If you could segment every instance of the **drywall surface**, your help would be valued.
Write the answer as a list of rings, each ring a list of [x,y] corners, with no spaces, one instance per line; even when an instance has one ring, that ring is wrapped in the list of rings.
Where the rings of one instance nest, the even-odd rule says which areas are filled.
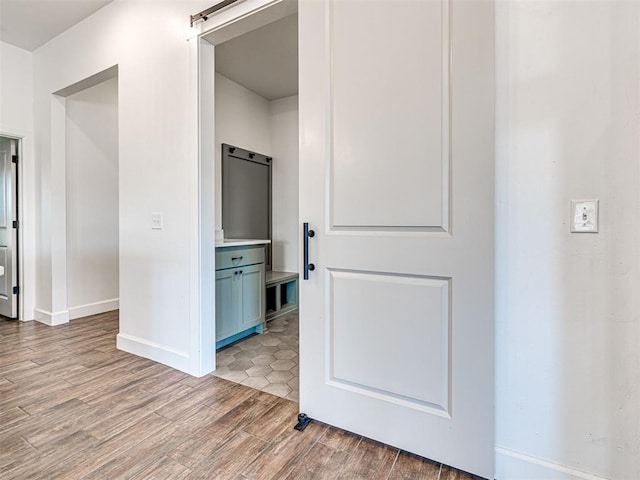
[[[67,230],[67,282],[68,308],[72,319],[88,313],[93,314],[111,310],[117,308],[119,255],[118,250],[118,105],[117,77],[66,98],[66,208]]]
[[[640,103],[640,3],[620,1],[596,2],[510,1],[496,3],[497,103],[497,229],[496,233],[497,275],[497,475],[498,479],[541,478],[640,478],[640,273],[640,223]],[[596,234],[570,234],[570,200],[600,199],[600,232]]]
[[[273,190],[272,200],[273,204],[272,227],[273,270],[281,271],[298,272],[299,264],[299,244],[300,240],[298,210],[298,167],[299,159],[298,110],[298,95],[270,101],[269,107],[272,154],[274,159],[272,164]]]
[[[0,134],[21,138],[21,155],[23,160],[19,166],[21,176],[20,181],[20,226],[19,235],[22,239],[20,283],[23,308],[21,320],[33,320],[36,293],[35,252],[36,225],[34,219],[34,209],[39,195],[36,188],[37,178],[33,163],[34,140],[33,135],[34,126],[33,109],[33,55],[29,52],[0,41]]]
[[[199,292],[200,278],[214,276],[214,271],[202,269],[199,260],[201,231],[210,229],[213,238],[213,223],[199,217],[198,161],[196,120],[197,116],[197,68],[194,42],[188,41],[185,30],[190,14],[210,6],[207,2],[156,2],[152,9],[147,2],[113,2],[38,49],[34,54],[36,158],[40,196],[36,218],[38,225],[38,277],[37,308],[54,320],[68,312],[66,290],[61,279],[66,268],[66,226],[64,157],[64,145],[60,145],[60,129],[64,130],[65,99],[53,94],[117,64],[119,83],[119,177],[120,319],[118,347],[194,374],[204,374],[201,359],[214,353],[213,342],[201,338],[202,323],[213,320],[210,312],[201,310],[200,295],[213,296],[213,291]],[[163,230],[151,229],[151,213],[163,213]]]
[[[269,101],[233,81],[217,73],[215,77],[215,132],[216,142],[215,146],[216,176],[216,229],[222,229],[221,164],[221,145],[225,143],[269,156],[273,156],[271,144],[269,118]]]
[[[33,66],[31,53],[0,41],[0,131],[6,132],[10,131],[31,132],[33,128]]]

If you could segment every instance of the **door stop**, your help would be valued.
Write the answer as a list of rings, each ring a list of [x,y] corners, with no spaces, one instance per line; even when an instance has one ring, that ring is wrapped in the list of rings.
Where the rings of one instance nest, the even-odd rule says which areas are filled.
[[[299,431],[303,431],[312,420],[312,419],[307,416],[306,414],[302,413],[301,412],[298,416],[298,422],[296,426],[293,428]]]

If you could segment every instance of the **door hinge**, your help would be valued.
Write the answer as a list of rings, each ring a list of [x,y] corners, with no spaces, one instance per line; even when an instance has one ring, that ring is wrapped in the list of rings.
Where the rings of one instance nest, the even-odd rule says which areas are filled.
[[[19,294],[20,292],[19,286],[14,286],[13,289],[13,294]]]
[[[15,220],[12,223],[12,227],[15,229],[19,228],[19,222]]]
[[[18,155],[12,155],[12,163],[13,163],[17,164],[18,162]]]

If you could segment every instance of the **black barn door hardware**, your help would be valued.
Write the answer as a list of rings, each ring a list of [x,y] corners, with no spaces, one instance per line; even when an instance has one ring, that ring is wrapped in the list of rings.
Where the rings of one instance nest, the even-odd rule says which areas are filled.
[[[234,3],[239,0],[223,0],[217,4],[204,10],[200,12],[190,16],[190,27],[193,27],[194,23],[200,20],[206,21],[209,15],[230,5]]]
[[[315,270],[315,266],[313,263],[309,263],[309,239],[315,236],[314,230],[310,230],[308,222],[304,222],[303,225],[303,256],[304,268],[303,279],[308,281],[309,277],[309,271]]]

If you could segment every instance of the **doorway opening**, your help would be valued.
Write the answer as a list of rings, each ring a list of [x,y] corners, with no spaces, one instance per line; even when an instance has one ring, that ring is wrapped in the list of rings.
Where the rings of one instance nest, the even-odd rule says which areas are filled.
[[[55,222],[51,223],[52,242],[56,245],[50,261],[57,277],[51,286],[51,312],[35,308],[36,320],[51,326],[67,323],[72,319],[110,312],[111,321],[117,321],[119,304],[119,253],[118,148],[118,65],[114,65],[51,94],[51,171],[57,194],[52,197],[51,211],[55,213]]]
[[[118,78],[115,76],[65,97],[66,160],[66,228],[67,264],[67,306],[70,320],[115,310],[119,308],[119,248],[118,151]]]
[[[19,177],[20,139],[0,136],[0,316],[12,319],[19,319],[21,314],[20,301],[20,276],[19,193]]]
[[[252,240],[269,241],[268,247],[255,247],[265,251],[265,272],[261,294],[247,294],[247,286],[239,296],[244,302],[259,301],[262,315],[263,331],[218,348],[214,375],[297,402],[299,395],[298,275],[299,265],[298,176],[298,37],[297,6],[295,2],[283,2],[251,15],[254,19],[243,26],[244,19],[216,30],[201,37],[201,50],[210,55],[209,81],[213,90],[213,139],[208,140],[214,157],[216,256],[228,251],[227,242],[248,237],[233,230],[229,214],[248,218],[265,209],[243,201],[243,193],[255,189],[255,178],[248,180],[248,187],[231,195],[225,195],[225,184],[238,185],[237,180],[226,182],[228,175],[238,174],[246,162],[238,161],[239,168],[233,171],[223,166],[230,149],[245,156],[247,160],[266,159],[271,165],[270,184],[263,189],[271,191],[269,238],[251,236]],[[231,274],[232,269],[219,261],[216,265],[216,340],[219,347],[234,336],[223,331],[230,331],[228,318],[234,310],[242,312],[243,306],[231,307],[234,297],[232,284],[238,277]]]

